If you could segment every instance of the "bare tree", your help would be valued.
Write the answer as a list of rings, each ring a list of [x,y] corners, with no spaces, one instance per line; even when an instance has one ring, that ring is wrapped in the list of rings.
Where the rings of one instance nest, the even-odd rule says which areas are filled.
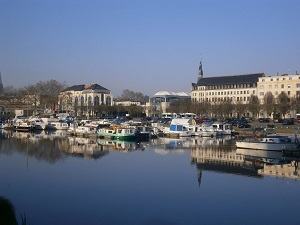
[[[290,101],[291,107],[291,109],[295,110],[298,114],[300,111],[300,94],[298,94],[296,95],[295,96],[291,98],[291,103]]]
[[[136,92],[128,90],[129,89],[124,89],[121,97],[122,99],[138,101],[144,103],[148,102],[149,100],[149,96],[145,95],[144,95],[140,92]]]
[[[263,107],[265,111],[266,111],[268,116],[270,117],[274,110],[275,102],[275,98],[273,94],[269,91],[266,93],[265,94],[263,99],[264,103],[263,101]]]
[[[252,94],[250,97],[250,99],[248,105],[248,109],[251,113],[252,114],[254,119],[256,118],[259,113],[261,106],[259,100],[257,96]]]
[[[279,112],[284,116],[285,119],[285,114],[289,111],[290,107],[290,103],[288,95],[283,91],[278,95],[277,99],[278,107]]]

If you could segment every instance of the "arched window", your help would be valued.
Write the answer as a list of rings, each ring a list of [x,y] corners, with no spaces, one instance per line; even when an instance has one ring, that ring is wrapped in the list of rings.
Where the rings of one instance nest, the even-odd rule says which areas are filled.
[[[94,99],[94,106],[98,106],[99,104],[99,96],[95,96]]]
[[[84,106],[84,98],[85,97],[81,96],[80,103],[81,106]]]
[[[108,96],[106,98],[106,104],[107,106],[111,106],[111,98],[112,97]]]

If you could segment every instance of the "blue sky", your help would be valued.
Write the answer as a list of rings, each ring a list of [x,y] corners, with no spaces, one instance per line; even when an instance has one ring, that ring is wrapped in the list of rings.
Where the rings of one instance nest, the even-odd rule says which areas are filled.
[[[53,79],[68,85],[97,83],[112,91],[114,97],[120,96],[125,88],[151,96],[159,91],[190,92],[192,82],[196,82],[199,63],[201,58],[205,77],[264,72],[268,76],[286,73],[291,74],[300,73],[300,0],[294,0],[139,0],[31,0],[0,0],[0,69],[3,85],[18,88],[39,82]]]

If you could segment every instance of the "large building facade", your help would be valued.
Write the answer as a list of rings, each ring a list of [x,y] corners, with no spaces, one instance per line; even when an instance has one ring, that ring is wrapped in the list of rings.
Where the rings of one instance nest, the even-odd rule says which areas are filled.
[[[298,74],[294,75],[282,74],[284,75],[272,76],[264,77],[260,77],[257,84],[257,95],[260,102],[262,105],[264,102],[264,97],[267,92],[271,92],[274,97],[275,101],[276,101],[278,96],[281,92],[285,92],[287,95],[289,99],[300,95],[300,75]],[[295,117],[297,112],[292,110],[288,113],[287,117]],[[269,116],[265,112],[261,111],[260,113],[260,117],[267,117]]]
[[[198,79],[197,83],[192,83],[191,98],[192,102],[207,102],[213,104],[218,104],[225,101],[230,101],[233,103],[240,103],[244,104],[248,103],[252,94],[257,96],[257,83],[259,78],[265,76],[264,73],[260,73],[239,75],[222,76],[212,77],[203,77],[202,63],[200,62],[198,74]]]
[[[271,92],[276,100],[278,96],[281,92],[285,92],[290,99],[293,97],[300,95],[300,74],[292,75],[285,74],[278,76],[267,76],[263,73],[248,74],[210,77],[203,77],[202,63],[200,61],[197,83],[192,83],[191,92],[191,100],[195,103],[206,102],[213,105],[217,105],[227,101],[231,102],[233,104],[248,104],[250,99],[251,95],[257,96],[261,104],[264,104],[264,97],[267,92]],[[259,113],[259,117],[270,117],[262,108]],[[281,116],[295,117],[296,112],[289,112],[289,115],[283,115]],[[248,116],[251,113],[247,112]]]
[[[59,111],[66,111],[74,113],[75,116],[93,116],[102,113],[103,108],[106,106],[111,106],[113,102],[113,96],[111,91],[97,84],[91,84],[87,85],[75,85],[67,88],[60,93],[59,98]]]

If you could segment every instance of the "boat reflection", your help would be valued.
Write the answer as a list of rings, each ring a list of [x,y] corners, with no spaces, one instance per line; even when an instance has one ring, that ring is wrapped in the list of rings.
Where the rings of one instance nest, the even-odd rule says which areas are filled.
[[[97,143],[96,139],[79,137],[71,136],[73,137],[68,137],[69,144],[68,148],[64,149],[64,152],[71,155],[90,159],[94,159],[99,158],[109,153],[109,151],[104,148]]]
[[[129,141],[113,140],[102,139],[98,138],[96,143],[104,149],[109,150],[114,150],[124,152],[128,152],[136,150],[144,150],[145,148],[145,144],[142,142]]]
[[[195,148],[201,148],[203,149],[210,148],[214,149],[219,148],[226,148],[227,144],[230,147],[231,137],[225,136],[223,137],[185,137],[173,139],[171,138],[163,138],[155,139],[151,140],[151,144],[155,146],[154,148],[156,153],[158,154],[179,153],[184,153],[186,149],[187,150],[191,150],[191,151]]]

